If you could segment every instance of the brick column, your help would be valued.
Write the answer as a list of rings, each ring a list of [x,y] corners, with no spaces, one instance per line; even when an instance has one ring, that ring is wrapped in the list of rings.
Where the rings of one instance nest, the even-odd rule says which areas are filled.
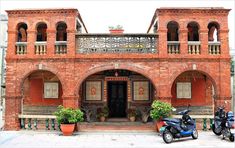
[[[165,30],[161,29],[163,30],[158,30],[158,36],[159,34],[158,43],[158,49],[159,57],[162,58],[166,58],[168,56],[167,49],[167,30]]]
[[[56,35],[56,31],[54,30],[48,30],[47,33],[47,56],[54,56],[55,48]]]
[[[225,97],[220,96],[216,96],[214,102],[215,108],[214,109],[216,112],[217,107],[222,106],[224,106],[226,111],[230,111],[231,109],[231,96]]]
[[[184,29],[180,29],[179,31],[179,35],[180,49],[180,54],[183,55],[188,55],[188,30]]]
[[[6,96],[5,103],[5,124],[4,129],[7,130],[19,130],[20,128],[20,121],[18,117],[19,113],[20,115],[21,109],[21,104],[22,96]]]
[[[221,54],[223,57],[229,55],[229,41],[228,32],[230,31],[226,30],[220,30],[219,34],[220,38],[221,46]]]
[[[28,33],[27,36],[27,54],[30,58],[31,57],[35,55],[35,49],[34,45],[35,47],[36,37],[36,31],[34,30],[28,30],[27,33]]]
[[[200,44],[201,47],[201,55],[208,55],[209,51],[208,53],[208,30],[204,29],[202,30],[200,30],[200,36],[199,34],[201,45]]]
[[[158,100],[164,102],[170,103],[171,105],[171,101],[172,97],[170,96],[166,97],[158,97]]]
[[[63,106],[66,107],[76,108],[80,108],[79,99],[81,97],[73,96],[64,96],[62,97],[63,101]]]

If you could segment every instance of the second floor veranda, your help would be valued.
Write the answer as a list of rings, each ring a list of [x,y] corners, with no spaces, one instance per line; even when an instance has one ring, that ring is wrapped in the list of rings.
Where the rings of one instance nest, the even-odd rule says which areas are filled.
[[[46,41],[24,42],[15,42],[15,53],[10,57],[23,58],[64,58],[162,58],[204,58],[217,58],[224,54],[221,48],[221,42],[199,41],[167,41],[166,39],[160,38],[158,34],[75,34],[75,37],[68,36],[68,39],[65,41],[57,41],[50,38]]]

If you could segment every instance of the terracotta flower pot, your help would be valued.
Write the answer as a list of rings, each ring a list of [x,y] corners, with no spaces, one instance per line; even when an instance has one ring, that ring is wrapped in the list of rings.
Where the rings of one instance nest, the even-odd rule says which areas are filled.
[[[155,125],[157,133],[158,131],[159,133],[160,129],[164,124],[164,122],[160,120],[156,120]]]
[[[100,119],[101,122],[104,122],[106,118],[103,116],[101,116]]]
[[[129,121],[134,122],[135,121],[135,117],[133,116],[128,118],[131,120]]]
[[[72,135],[74,130],[75,124],[62,124],[60,125],[61,131],[62,131],[64,136],[71,136]]]
[[[111,34],[123,34],[124,30],[120,29],[116,29],[112,30],[109,30]]]

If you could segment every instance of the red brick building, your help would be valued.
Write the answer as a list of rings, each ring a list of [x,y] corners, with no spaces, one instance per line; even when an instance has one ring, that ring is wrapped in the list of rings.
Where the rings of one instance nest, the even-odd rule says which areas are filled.
[[[78,11],[74,9],[52,9],[30,10],[11,10],[7,11],[9,19],[8,26],[8,38],[6,84],[6,115],[5,130],[17,130],[20,126],[19,114],[28,114],[51,114],[58,105],[69,107],[78,108],[82,106],[90,109],[95,114],[96,108],[107,105],[110,111],[109,118],[125,118],[127,109],[132,107],[141,108],[149,108],[154,99],[170,102],[175,107],[183,107],[191,104],[194,114],[213,114],[214,106],[226,104],[228,110],[231,102],[230,83],[230,60],[228,42],[228,9],[220,8],[160,8],[155,12],[147,33],[143,34],[89,34]],[[155,33],[149,33],[152,29]]]

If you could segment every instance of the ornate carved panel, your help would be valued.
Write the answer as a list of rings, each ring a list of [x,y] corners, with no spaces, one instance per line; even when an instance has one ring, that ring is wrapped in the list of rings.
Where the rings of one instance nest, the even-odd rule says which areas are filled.
[[[98,101],[102,100],[102,81],[86,81],[86,98],[85,96],[86,101]]]
[[[149,99],[149,81],[133,81],[133,99],[136,101],[148,101]]]
[[[177,82],[177,98],[186,98],[191,99],[191,83],[189,82]]]
[[[58,82],[45,82],[44,85],[44,98],[58,98],[59,92],[59,86]]]
[[[101,34],[85,34],[83,35],[77,35],[76,41],[77,47],[77,53],[153,53],[157,52],[156,45],[156,35],[146,34],[123,34],[119,35]]]

